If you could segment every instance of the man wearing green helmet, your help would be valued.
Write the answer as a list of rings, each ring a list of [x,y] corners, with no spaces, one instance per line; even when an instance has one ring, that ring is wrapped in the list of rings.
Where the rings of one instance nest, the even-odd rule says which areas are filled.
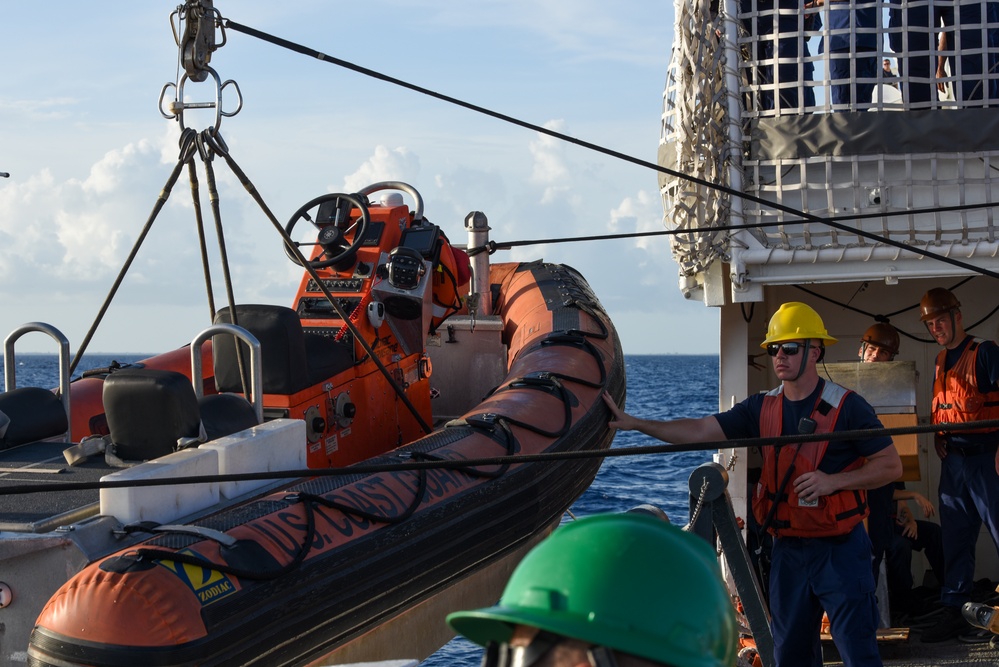
[[[735,666],[738,636],[733,606],[723,582],[713,549],[703,540],[645,513],[594,515],[565,524],[529,552],[514,571],[496,607],[453,613],[446,618],[453,629],[486,649],[483,667],[725,667]]]
[[[883,486],[902,475],[902,463],[890,438],[882,436],[762,446],[763,468],[753,499],[753,514],[763,531],[774,536],[769,592],[776,667],[822,667],[820,628],[823,611],[828,613],[832,635],[845,664],[854,667],[882,666],[876,639],[878,616],[871,560],[871,543],[861,521],[868,515],[866,490]],[[623,430],[636,430],[669,443],[690,443],[883,428],[872,408],[860,395],[820,378],[815,365],[824,357],[825,345],[834,343],[817,312],[802,302],[784,303],[771,319],[762,346],[772,359],[773,370],[782,385],[766,394],[754,394],[724,413],[698,418],[662,422],[637,418],[623,412],[606,393],[604,398],[612,414],[608,426]]]

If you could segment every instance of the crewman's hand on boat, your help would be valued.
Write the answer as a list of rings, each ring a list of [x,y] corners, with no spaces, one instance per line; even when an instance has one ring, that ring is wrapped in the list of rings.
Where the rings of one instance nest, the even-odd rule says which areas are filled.
[[[607,405],[611,413],[611,418],[608,422],[608,427],[612,429],[625,430],[632,430],[635,428],[634,419],[619,408],[613,398],[605,391],[602,395],[603,400]]]

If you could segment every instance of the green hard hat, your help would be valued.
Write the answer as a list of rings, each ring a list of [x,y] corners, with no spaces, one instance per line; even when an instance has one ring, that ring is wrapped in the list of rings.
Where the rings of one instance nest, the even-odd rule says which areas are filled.
[[[479,645],[508,642],[516,625],[532,626],[563,636],[679,667],[730,667],[735,664],[738,639],[733,605],[724,585],[713,549],[706,541],[646,514],[598,514],[563,525],[529,552],[514,571],[497,606],[450,614],[446,619],[453,629]]]

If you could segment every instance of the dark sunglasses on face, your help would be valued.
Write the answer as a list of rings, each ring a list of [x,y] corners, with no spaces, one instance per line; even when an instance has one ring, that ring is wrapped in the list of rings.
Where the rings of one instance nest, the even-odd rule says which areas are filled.
[[[795,356],[804,347],[804,343],[794,342],[787,342],[783,343],[772,343],[767,345],[766,349],[769,356],[774,357],[781,351],[787,356]]]
[[[559,643],[565,639],[561,636],[541,630],[528,646],[514,647],[504,643],[490,642],[487,646],[481,663],[482,667],[530,667],[536,665]],[[609,649],[601,646],[591,646],[587,652],[588,661],[592,667],[617,667],[617,663]]]

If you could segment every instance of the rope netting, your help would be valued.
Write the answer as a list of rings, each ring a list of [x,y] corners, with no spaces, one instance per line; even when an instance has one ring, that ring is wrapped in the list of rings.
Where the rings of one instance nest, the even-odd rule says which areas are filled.
[[[729,185],[727,150],[729,113],[726,104],[724,33],[721,18],[706,1],[676,0],[675,34],[665,90],[660,143],[660,163],[713,183]],[[671,236],[672,251],[683,275],[693,275],[702,271],[717,257],[725,252],[726,234],[704,233],[705,229],[728,221],[729,198],[716,190],[665,175],[659,180],[667,228],[693,232]]]

